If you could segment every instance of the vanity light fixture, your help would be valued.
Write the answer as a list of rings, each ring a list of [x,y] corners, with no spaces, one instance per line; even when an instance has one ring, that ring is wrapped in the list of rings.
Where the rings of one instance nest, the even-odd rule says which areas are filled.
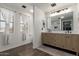
[[[67,8],[57,11],[54,12],[50,14],[50,17],[63,14],[66,13],[71,12],[73,11],[69,8]]]

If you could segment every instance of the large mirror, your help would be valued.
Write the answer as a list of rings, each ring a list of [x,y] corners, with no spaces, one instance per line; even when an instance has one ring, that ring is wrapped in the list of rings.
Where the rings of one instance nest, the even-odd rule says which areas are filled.
[[[49,17],[49,19],[47,19],[47,30],[50,31],[72,31],[73,29],[73,12],[68,12],[70,13],[65,13],[55,16]]]

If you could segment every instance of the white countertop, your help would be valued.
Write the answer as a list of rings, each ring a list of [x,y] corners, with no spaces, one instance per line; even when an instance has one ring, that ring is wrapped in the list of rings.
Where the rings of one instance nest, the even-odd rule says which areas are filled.
[[[41,33],[55,33],[66,34],[79,34],[79,33],[75,33],[71,31],[71,33],[67,33],[67,31],[56,31],[48,32],[45,31]]]

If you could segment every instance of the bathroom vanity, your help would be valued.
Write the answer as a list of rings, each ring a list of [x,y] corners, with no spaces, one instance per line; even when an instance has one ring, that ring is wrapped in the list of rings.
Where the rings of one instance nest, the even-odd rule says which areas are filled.
[[[57,33],[51,33],[48,32],[40,34],[42,35],[42,43],[45,44],[52,46],[53,46],[65,49],[76,52],[78,56],[79,50],[79,35],[77,34],[71,34]]]
[[[73,16],[74,14],[73,10],[71,10],[70,12],[64,13],[63,14],[60,14],[61,12],[58,12],[58,15],[55,15],[55,16],[51,16],[50,17],[48,16],[47,20],[46,20],[46,29],[48,30],[46,32],[43,32],[41,33],[42,41],[43,44],[46,44],[51,46],[54,46],[60,48],[76,52],[77,56],[79,54],[79,33],[78,34],[76,33],[77,32],[79,31],[78,28],[77,28],[74,26],[75,25],[75,22],[74,22],[75,18]],[[53,13],[50,13],[50,15],[53,15]],[[77,29],[75,30],[75,28]],[[76,31],[76,30],[78,30],[78,31]],[[76,31],[76,32],[73,31]],[[57,12],[56,12],[57,13]]]

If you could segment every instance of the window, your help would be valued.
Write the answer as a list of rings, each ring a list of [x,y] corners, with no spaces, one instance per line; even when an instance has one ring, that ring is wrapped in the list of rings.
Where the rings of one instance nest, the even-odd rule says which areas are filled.
[[[14,12],[10,12],[9,21],[9,32],[12,33],[14,32]]]
[[[14,19],[12,19],[9,23],[9,32],[11,32],[11,34],[14,30]]]
[[[10,29],[7,31],[12,32],[13,32],[14,28],[13,23],[14,25],[14,14],[16,14],[12,11],[2,8],[0,10],[0,32],[4,32],[6,29],[6,28]]]
[[[21,15],[20,22],[20,31],[23,32],[24,30],[24,22],[22,17]]]
[[[1,13],[0,17],[1,16],[0,20],[5,21],[6,17],[6,16],[2,11]]]
[[[13,26],[13,22],[10,22],[9,25],[9,32],[13,32],[14,28]]]
[[[21,32],[24,31],[24,24],[20,24],[20,30]]]
[[[0,18],[0,32],[5,32],[6,25],[6,21],[5,14],[1,13]]]
[[[0,21],[0,32],[4,32],[5,30],[6,22]]]

